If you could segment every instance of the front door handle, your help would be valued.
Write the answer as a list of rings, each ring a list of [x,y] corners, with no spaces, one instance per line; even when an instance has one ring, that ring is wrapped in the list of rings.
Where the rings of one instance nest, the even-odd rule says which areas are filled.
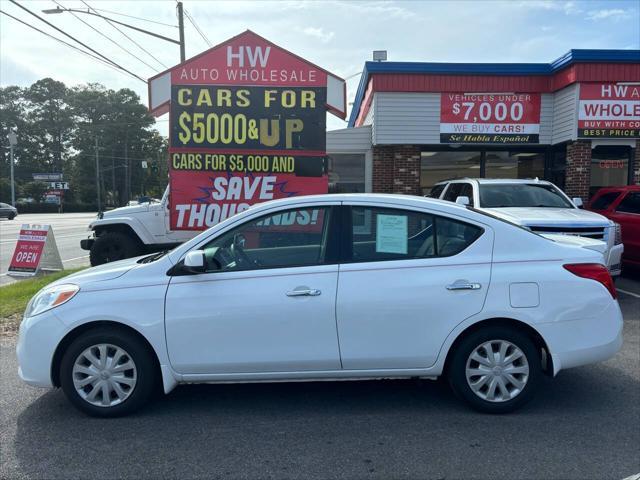
[[[286,295],[290,297],[303,296],[319,296],[322,292],[318,289],[311,289],[304,287],[302,288],[297,288],[291,291],[287,292],[286,291]]]
[[[461,282],[456,282],[454,283],[446,286],[446,289],[451,291],[462,290],[477,290],[481,288],[481,284],[477,283]]]

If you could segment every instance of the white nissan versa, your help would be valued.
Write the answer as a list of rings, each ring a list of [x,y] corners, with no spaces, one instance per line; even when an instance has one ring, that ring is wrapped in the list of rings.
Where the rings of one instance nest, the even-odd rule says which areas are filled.
[[[622,319],[613,284],[599,252],[553,241],[512,224],[453,203],[419,197],[365,194],[298,197],[259,204],[217,225],[170,252],[116,262],[71,275],[43,289],[30,301],[21,325],[17,351],[22,379],[33,386],[61,387],[74,406],[93,416],[125,415],[144,404],[158,385],[167,393],[180,383],[428,377],[446,376],[457,395],[478,410],[497,413],[511,411],[531,398],[543,373],[556,376],[559,370],[609,359],[622,345]]]

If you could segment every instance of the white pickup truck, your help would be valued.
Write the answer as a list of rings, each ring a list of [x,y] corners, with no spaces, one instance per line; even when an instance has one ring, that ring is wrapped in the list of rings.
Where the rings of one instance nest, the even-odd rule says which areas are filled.
[[[623,250],[620,225],[601,215],[581,209],[582,201],[578,198],[571,200],[560,189],[550,182],[536,179],[478,179],[465,178],[440,182],[435,185],[427,196],[464,204],[486,212],[550,238],[602,251],[606,263],[613,277],[621,274],[621,258]]]

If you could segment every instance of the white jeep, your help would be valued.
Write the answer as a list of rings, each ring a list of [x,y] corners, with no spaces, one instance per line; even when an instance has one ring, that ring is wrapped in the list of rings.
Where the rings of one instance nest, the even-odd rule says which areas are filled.
[[[93,266],[145,254],[151,252],[164,250],[172,248],[192,238],[200,232],[194,231],[174,231],[170,229],[169,216],[169,187],[167,187],[160,202],[154,200],[99,213],[96,219],[88,226],[92,233],[89,238],[81,240],[81,248],[90,251],[90,261]]]
[[[587,248],[601,249],[612,276],[620,275],[622,248],[620,225],[599,214],[581,209],[582,202],[580,198],[569,199],[560,189],[550,182],[536,179],[494,179],[464,178],[440,182],[435,185],[427,196],[464,204],[491,214],[550,238],[568,243],[579,244]]]

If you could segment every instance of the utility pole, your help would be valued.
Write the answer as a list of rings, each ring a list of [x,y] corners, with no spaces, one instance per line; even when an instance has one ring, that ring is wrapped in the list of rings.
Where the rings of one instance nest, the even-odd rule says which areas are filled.
[[[124,188],[125,202],[125,207],[130,200],[130,172],[128,156],[128,130],[125,135],[125,180]]]
[[[185,44],[184,31],[184,27],[183,2],[177,2],[178,24],[179,31],[180,53],[180,61],[182,64],[185,60]]]
[[[95,139],[95,150],[96,172],[96,182],[97,200],[98,212],[102,211],[101,207],[100,176],[98,146],[98,137],[96,134]]]
[[[11,203],[14,208],[15,206],[15,192],[14,169],[14,147],[17,143],[17,136],[14,131],[10,131],[8,137],[10,148],[10,172],[11,194]]]

